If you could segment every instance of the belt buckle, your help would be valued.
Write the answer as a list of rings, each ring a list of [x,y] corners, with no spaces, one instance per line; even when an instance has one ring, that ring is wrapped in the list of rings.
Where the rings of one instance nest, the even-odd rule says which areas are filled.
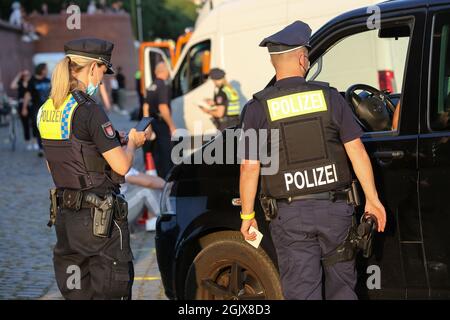
[[[336,202],[336,192],[334,191],[329,191],[329,195],[330,199],[332,202]]]

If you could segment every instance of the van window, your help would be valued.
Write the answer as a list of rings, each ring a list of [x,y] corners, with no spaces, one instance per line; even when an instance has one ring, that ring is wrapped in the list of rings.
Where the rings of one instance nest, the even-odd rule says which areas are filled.
[[[328,49],[312,66],[307,76],[307,80],[312,80],[328,82],[331,86],[336,88],[343,94],[352,86],[356,84],[369,85],[375,89],[387,92],[392,102],[391,108],[386,108],[385,117],[380,117],[380,124],[364,125],[364,119],[359,119],[365,132],[396,130],[399,125],[398,120],[400,108],[397,108],[400,104],[410,36],[410,29],[407,25],[403,26],[396,25],[395,27],[384,27],[380,30],[376,29],[352,34],[343,38]],[[355,93],[363,100],[372,96],[365,92],[356,89]],[[358,118],[357,112],[352,103],[352,108]]]
[[[211,44],[209,40],[197,44],[190,48],[183,61],[173,81],[173,98],[183,95],[203,84],[208,78],[208,74],[203,71],[208,69],[203,66],[206,62],[209,66],[210,61],[205,61],[206,59],[210,60],[210,54]]]
[[[429,106],[429,125],[432,130],[449,130],[450,128],[449,122],[450,102],[450,17],[450,13],[440,14],[435,16],[435,20],[433,34],[431,70]]]

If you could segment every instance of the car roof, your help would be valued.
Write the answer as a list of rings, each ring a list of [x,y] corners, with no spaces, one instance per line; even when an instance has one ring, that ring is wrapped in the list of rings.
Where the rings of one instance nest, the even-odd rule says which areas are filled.
[[[375,5],[379,7],[382,13],[391,11],[412,9],[420,7],[426,7],[445,4],[450,4],[450,0],[389,0]],[[367,9],[373,6],[364,7],[349,11],[338,16],[328,22],[321,27],[315,34],[320,34],[322,29],[326,29],[330,26],[348,19],[360,16],[364,16],[368,14]]]

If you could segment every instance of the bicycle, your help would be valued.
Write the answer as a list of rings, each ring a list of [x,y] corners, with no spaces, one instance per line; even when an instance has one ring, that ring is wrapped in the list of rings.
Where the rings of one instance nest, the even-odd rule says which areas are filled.
[[[16,149],[17,134],[16,131],[16,125],[18,113],[17,109],[17,105],[18,103],[12,99],[6,99],[3,103],[3,112],[2,114],[5,119],[6,117],[6,121],[8,128],[8,137],[7,139],[10,144],[11,151],[14,152]]]

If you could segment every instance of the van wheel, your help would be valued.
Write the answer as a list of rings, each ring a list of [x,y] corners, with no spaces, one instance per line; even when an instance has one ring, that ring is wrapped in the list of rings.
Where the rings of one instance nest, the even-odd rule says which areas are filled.
[[[212,300],[242,300],[283,299],[278,272],[270,259],[261,247],[257,249],[254,248],[244,241],[242,235],[236,232],[226,232],[225,237],[217,240],[206,246],[195,258],[188,272],[185,285],[185,299]]]

